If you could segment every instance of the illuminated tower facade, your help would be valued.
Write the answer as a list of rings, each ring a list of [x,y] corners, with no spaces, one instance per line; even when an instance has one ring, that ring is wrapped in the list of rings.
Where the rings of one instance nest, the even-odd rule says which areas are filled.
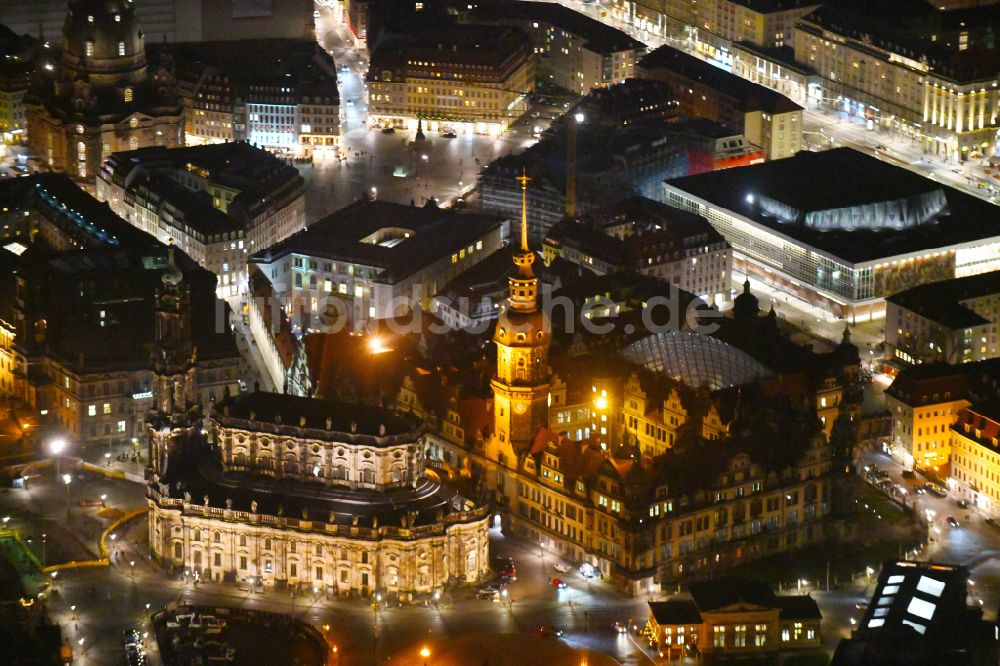
[[[161,283],[156,295],[155,320],[155,343],[152,355],[152,370],[154,406],[147,418],[150,434],[150,461],[153,472],[160,474],[165,470],[173,439],[190,428],[192,421],[192,411],[197,401],[196,382],[196,354],[191,333],[190,310],[190,289],[174,259],[174,246],[168,247],[168,264],[161,276]]]
[[[521,240],[520,250],[512,257],[518,270],[509,279],[509,296],[499,315],[494,337],[497,348],[497,371],[492,383],[494,397],[495,439],[500,453],[511,450],[520,462],[528,452],[533,439],[540,428],[547,425],[547,417],[550,373],[548,359],[551,332],[549,323],[538,303],[538,280],[533,271],[533,264],[536,257],[528,245],[526,194],[529,179],[523,172],[519,179],[522,191]]]

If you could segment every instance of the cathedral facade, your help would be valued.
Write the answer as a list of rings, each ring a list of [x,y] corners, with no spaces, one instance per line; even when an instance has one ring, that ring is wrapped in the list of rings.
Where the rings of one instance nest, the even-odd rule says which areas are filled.
[[[182,145],[182,108],[169,62],[147,63],[144,33],[135,18],[131,0],[72,0],[63,29],[64,45],[61,52],[47,48],[39,60],[39,77],[25,101],[29,141],[33,155],[53,171],[67,174],[81,181],[92,181],[103,162],[111,153],[158,145],[172,147]]]
[[[425,472],[423,431],[418,422],[377,407],[255,391],[225,397],[204,414],[191,389],[197,370],[196,350],[190,344],[184,305],[187,301],[185,280],[171,263],[163,276],[157,300],[157,347],[153,354],[155,406],[149,417],[150,465],[147,493],[149,538],[152,555],[166,567],[186,570],[203,579],[316,590],[340,596],[368,597],[380,593],[406,600],[453,586],[478,582],[489,573],[488,511]]]

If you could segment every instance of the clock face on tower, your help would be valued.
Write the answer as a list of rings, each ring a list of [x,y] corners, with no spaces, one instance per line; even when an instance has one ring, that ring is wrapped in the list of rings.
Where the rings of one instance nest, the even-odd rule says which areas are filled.
[[[516,402],[513,407],[514,411],[518,414],[524,414],[527,408],[525,403],[521,402]]]

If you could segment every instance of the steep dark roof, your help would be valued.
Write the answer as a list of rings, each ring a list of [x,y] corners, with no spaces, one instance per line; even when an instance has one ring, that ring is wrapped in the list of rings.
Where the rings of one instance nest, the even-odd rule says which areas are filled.
[[[321,430],[328,430],[344,433],[351,433],[354,424],[358,435],[380,436],[380,427],[385,426],[384,437],[412,433],[415,439],[420,430],[412,420],[397,415],[389,409],[368,405],[341,403],[292,395],[258,391],[228,397],[217,404],[216,411],[219,417],[250,420],[250,414],[254,414],[253,422]],[[300,426],[300,418],[305,418],[305,425]],[[331,420],[330,428],[326,424],[327,418]]]
[[[648,602],[651,613],[656,623],[662,626],[667,625],[700,625],[703,620],[693,600],[683,600],[653,601]]]
[[[803,151],[789,158],[669,180],[667,184],[846,261],[860,263],[921,251],[937,249],[1000,235],[1000,209],[978,198],[850,148],[838,148],[820,152]],[[935,220],[904,231],[886,230],[819,230],[800,224],[783,223],[768,215],[746,198],[749,193],[764,196],[808,211],[834,209],[893,200],[936,189],[943,191],[947,202],[946,211]]]
[[[992,272],[977,275],[919,285],[887,297],[886,301],[894,303],[923,317],[954,330],[987,324],[991,321],[981,316],[959,301],[1000,293],[1000,272]]]
[[[699,82],[725,94],[737,101],[744,112],[761,111],[773,114],[786,113],[802,109],[802,107],[778,92],[749,81],[668,45],[664,45],[646,55],[637,65],[638,69],[650,73],[658,69],[666,69],[690,80]]]
[[[780,596],[775,597],[780,613],[780,620],[802,620],[821,619],[822,615],[815,600],[810,595]]]
[[[776,597],[768,584],[764,581],[729,578],[692,583],[689,587],[693,600],[701,612],[708,612],[739,604],[746,604],[772,608],[777,607]]]

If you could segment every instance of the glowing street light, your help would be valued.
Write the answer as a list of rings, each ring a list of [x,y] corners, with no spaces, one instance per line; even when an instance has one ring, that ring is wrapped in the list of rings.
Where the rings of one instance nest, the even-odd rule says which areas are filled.
[[[425,666],[429,657],[431,653],[428,647],[424,646],[420,651],[420,656],[423,657]]]
[[[47,447],[51,457],[55,458],[56,466],[56,473],[57,479],[60,475],[60,466],[61,456],[67,446],[66,440],[60,437],[58,437],[49,441]]]
[[[372,355],[376,355],[392,351],[389,347],[387,347],[384,340],[379,336],[375,335],[370,338],[368,342],[368,347],[369,351]]]

